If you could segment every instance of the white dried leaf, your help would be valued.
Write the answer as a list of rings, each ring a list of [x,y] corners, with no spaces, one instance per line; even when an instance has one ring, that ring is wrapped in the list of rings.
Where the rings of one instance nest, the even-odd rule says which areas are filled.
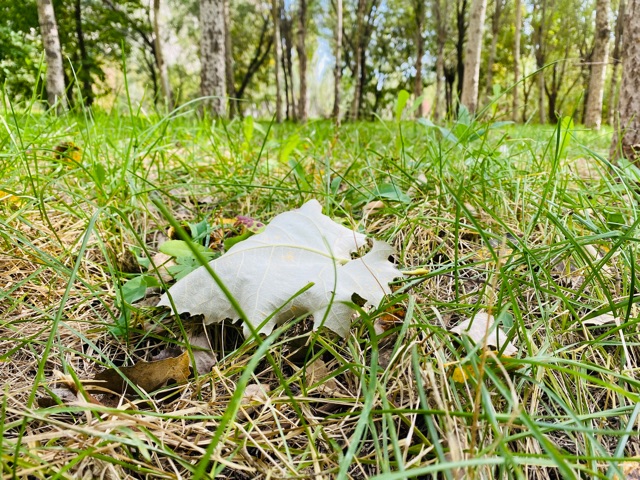
[[[246,315],[249,322],[262,333],[269,334],[276,325],[306,313],[313,315],[315,328],[322,325],[344,336],[349,331],[353,310],[342,302],[350,302],[354,293],[367,300],[368,304],[377,306],[384,296],[390,292],[388,283],[403,274],[387,259],[394,251],[385,242],[375,242],[372,250],[362,258],[351,260],[351,254],[366,243],[366,237],[339,224],[322,214],[320,204],[313,200],[296,210],[283,213],[275,217],[262,232],[235,245],[224,255],[209,264],[232,294]],[[203,315],[205,324],[220,322],[226,319],[237,320],[240,316],[205,268],[201,267],[176,283],[169,291],[178,313],[188,312],[192,315]],[[292,301],[291,297],[311,282],[315,285]],[[164,294],[159,305],[170,306],[168,295]],[[251,330],[245,324],[244,332],[247,336]],[[267,322],[263,321],[277,311]]]
[[[501,328],[495,324],[495,320],[493,316],[483,311],[479,311],[473,318],[465,320],[450,330],[454,333],[467,335],[475,344],[485,344],[498,350],[502,350],[504,356],[514,356],[518,350],[513,343],[507,341],[507,336]]]
[[[595,317],[584,320],[582,320],[582,325],[588,326],[591,325],[602,325],[611,324],[620,325],[620,319],[608,313],[604,313]]]

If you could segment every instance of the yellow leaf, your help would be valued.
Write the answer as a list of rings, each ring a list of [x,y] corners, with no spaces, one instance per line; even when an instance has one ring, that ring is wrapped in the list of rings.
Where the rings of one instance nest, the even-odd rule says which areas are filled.
[[[55,158],[64,162],[71,164],[80,164],[82,160],[82,149],[72,142],[62,142],[54,148],[55,154]]]

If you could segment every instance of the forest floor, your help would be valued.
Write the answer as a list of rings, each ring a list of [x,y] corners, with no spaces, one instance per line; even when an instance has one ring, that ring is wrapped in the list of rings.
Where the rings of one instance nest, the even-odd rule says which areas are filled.
[[[565,120],[555,128],[461,121],[443,127],[412,121],[345,124],[338,131],[327,121],[274,126],[249,119],[213,124],[186,116],[164,117],[97,113],[94,118],[6,115],[0,133],[0,293],[1,459],[3,478],[451,478],[625,478],[640,459],[640,349],[637,280],[638,170],[606,161],[611,132],[584,131]],[[345,340],[303,328],[306,320],[280,328],[263,340],[244,339],[236,324],[206,327],[215,354],[202,375],[193,375],[193,341],[185,342],[198,322],[155,307],[160,290],[198,263],[189,253],[157,255],[162,244],[178,235],[172,222],[182,225],[212,256],[222,253],[228,240],[247,233],[235,217],[244,215],[263,223],[314,198],[334,221],[393,245],[399,270],[410,273],[394,282],[393,293],[377,308],[359,311]],[[497,346],[486,333],[474,340],[451,329],[473,318],[505,333]],[[116,377],[96,387],[95,375],[106,370]],[[169,260],[174,268],[151,268]]]

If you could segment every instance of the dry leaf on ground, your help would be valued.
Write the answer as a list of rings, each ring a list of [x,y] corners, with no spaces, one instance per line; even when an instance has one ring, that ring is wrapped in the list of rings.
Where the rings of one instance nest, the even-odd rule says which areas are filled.
[[[306,386],[310,387],[320,383],[316,388],[320,393],[331,395],[338,390],[338,384],[334,378],[327,378],[331,373],[331,371],[326,364],[321,358],[318,358],[306,366],[305,379]]]
[[[246,315],[249,322],[262,333],[269,334],[276,325],[304,314],[312,314],[315,328],[324,326],[344,337],[349,331],[354,310],[349,306],[354,293],[367,300],[368,304],[375,307],[390,293],[389,282],[403,275],[388,259],[394,252],[391,246],[383,242],[375,241],[372,250],[361,258],[352,259],[352,254],[366,244],[366,237],[339,224],[322,214],[319,202],[311,200],[298,209],[278,215],[259,233],[235,245],[225,254],[209,263]],[[227,319],[237,320],[240,316],[221,289],[204,267],[200,267],[176,283],[162,298],[158,305],[172,307],[168,295],[172,297],[178,314],[204,315],[205,324],[221,322]],[[314,285],[292,300],[295,294],[310,284]],[[249,336],[252,329],[244,325],[245,336]]]
[[[486,344],[486,346],[493,347],[498,351],[502,350],[504,356],[514,356],[518,350],[513,343],[507,341],[507,337],[503,330],[498,326],[493,324],[496,322],[493,316],[483,311],[479,311],[473,318],[465,320],[458,325],[450,329],[451,332],[468,336],[475,344]]]
[[[596,326],[610,324],[620,325],[620,319],[608,313],[606,313],[587,319],[583,319],[581,322],[583,326],[596,325]]]
[[[142,361],[130,367],[111,368],[97,374],[87,385],[98,386],[117,393],[123,393],[128,390],[133,393],[127,382],[122,378],[122,374],[136,385],[146,392],[152,392],[166,385],[185,383],[190,375],[190,361],[188,352],[184,352],[180,356],[149,362]]]
[[[210,341],[206,334],[206,331],[202,331],[197,334],[189,334],[187,341],[192,348],[192,351],[196,365],[197,373],[201,375],[209,373],[217,361],[215,354],[211,349]]]

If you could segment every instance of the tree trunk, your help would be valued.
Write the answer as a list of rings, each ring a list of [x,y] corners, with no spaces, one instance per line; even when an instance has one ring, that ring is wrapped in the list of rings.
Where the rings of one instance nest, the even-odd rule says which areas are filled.
[[[436,86],[434,106],[434,121],[439,121],[444,118],[445,106],[445,66],[444,51],[448,33],[448,21],[449,17],[448,10],[449,2],[445,0],[442,4],[440,0],[433,0],[433,15],[435,19],[437,27],[436,48]]]
[[[55,15],[54,9],[51,0],[37,0],[38,16],[45,53],[47,67],[46,80],[46,86],[48,102],[52,109],[55,105],[57,114],[63,113],[67,106],[67,101],[65,93],[65,86],[61,47]]]
[[[521,0],[515,0],[515,23],[514,46],[514,81],[513,92],[512,115],[512,120],[516,123],[519,108],[520,68],[520,47],[522,23],[522,9]]]
[[[623,30],[625,6],[625,0],[620,0],[619,4],[618,13],[616,21],[614,47],[612,54],[613,68],[608,97],[608,121],[609,125],[614,125],[614,114],[616,110],[616,97],[618,74],[621,61],[620,50]]]
[[[636,164],[636,166],[640,165],[640,110],[640,70],[640,0],[629,0],[627,4],[624,19],[624,30],[622,50],[622,78],[620,90],[619,111],[619,119],[616,123],[611,149],[611,159],[614,161],[621,157],[626,158]]]
[[[226,87],[226,92],[229,98],[229,117],[232,118],[237,114],[237,101],[235,100],[236,94],[234,78],[233,45],[231,31],[231,23],[229,7],[229,0],[223,0],[225,37],[225,65]]]
[[[154,0],[153,5],[154,18],[153,19],[153,26],[155,41],[155,55],[159,73],[162,93],[166,107],[170,110],[173,110],[172,92],[166,63],[164,58],[161,40],[160,24],[159,20],[160,8],[160,0]]]
[[[469,36],[465,55],[464,66],[465,71],[461,98],[461,102],[471,113],[475,113],[478,101],[480,64],[483,33],[487,4],[487,0],[473,0],[470,12],[469,27],[468,26]]]
[[[342,65],[342,40],[343,18],[343,9],[342,0],[336,0],[336,28],[335,35],[336,39],[335,54],[334,85],[334,103],[332,115],[337,125],[340,126],[341,77]]]
[[[546,19],[546,0],[543,0],[540,21],[534,31],[536,65],[539,70],[540,69],[545,66],[546,56],[546,52],[545,37],[546,33],[544,28]],[[539,121],[542,125],[546,123],[546,112],[544,107],[545,101],[545,92],[546,88],[545,75],[543,69],[537,73],[538,87],[538,107]],[[537,8],[537,4],[534,4],[534,12]]]
[[[495,61],[497,49],[497,42],[500,30],[502,13],[505,0],[495,0],[494,12],[492,18],[492,26],[491,31],[492,35],[488,61],[487,62],[487,66],[486,87],[485,89],[487,101],[493,96],[493,69]]]
[[[585,126],[599,130],[602,120],[602,113],[603,97],[607,62],[608,64],[608,49],[610,32],[608,18],[610,7],[610,0],[598,0],[596,8],[596,24],[594,48],[592,57],[591,72],[588,89],[589,95],[587,103],[585,119]]]
[[[361,80],[361,71],[363,67],[361,60],[362,60],[362,47],[364,32],[364,17],[366,4],[366,0],[358,0],[358,4],[356,16],[356,25],[355,46],[356,48],[354,54],[355,67],[353,73],[353,78],[356,83],[355,85],[354,94],[352,101],[351,116],[351,120],[357,120],[359,117],[360,104],[359,103],[363,86]]]
[[[295,120],[297,116],[293,84],[292,49],[293,51],[292,28],[292,19],[288,18],[284,9],[281,9],[281,21],[280,26],[281,36],[281,40],[283,48],[282,63],[286,106],[285,115],[286,120]]]
[[[423,35],[425,15],[425,0],[414,0],[414,13],[416,32],[416,62],[415,66],[416,70],[416,75],[414,83],[414,96],[417,101],[422,96],[423,86],[422,72],[423,64],[423,57],[425,53],[424,39]],[[424,116],[424,103],[421,99],[416,113],[416,117],[420,118]]]
[[[457,41],[455,46],[456,50],[457,70],[457,87],[458,99],[462,98],[461,97],[464,79],[464,46],[467,28],[467,24],[465,18],[468,5],[468,0],[458,0],[456,6]]]
[[[279,0],[272,0],[272,11],[274,26],[274,40],[273,42],[275,46],[275,77],[276,99],[276,123],[282,123],[283,119],[282,98],[281,85],[280,66],[282,62],[282,50],[280,36],[280,13]]]
[[[308,117],[307,79],[307,63],[306,40],[307,16],[307,0],[300,0],[300,6],[298,19],[297,44],[296,45],[299,65],[299,79],[298,120],[303,123],[307,121]]]
[[[82,23],[81,0],[75,0],[74,10],[76,33],[80,55],[80,60],[81,68],[78,74],[78,79],[82,82],[81,91],[84,104],[89,107],[93,104],[94,96],[92,88],[91,69],[91,65],[86,48]]]
[[[205,99],[205,105],[213,116],[222,117],[226,114],[225,104],[226,88],[225,49],[224,10],[223,0],[200,0],[201,46],[201,94],[205,97],[213,97]]]

